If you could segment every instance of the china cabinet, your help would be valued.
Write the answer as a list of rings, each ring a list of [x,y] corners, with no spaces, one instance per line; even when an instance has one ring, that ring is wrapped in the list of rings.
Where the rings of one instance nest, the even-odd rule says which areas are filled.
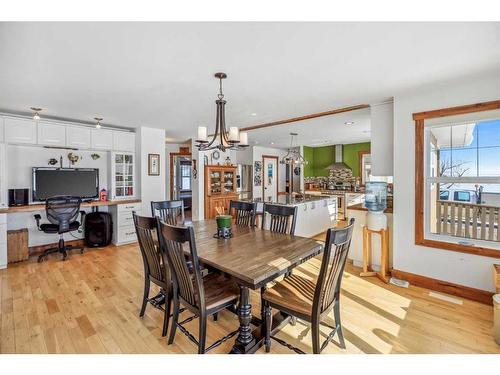
[[[205,219],[213,218],[220,212],[228,213],[230,201],[238,199],[236,178],[237,172],[237,167],[232,165],[228,166],[216,165],[205,165]]]

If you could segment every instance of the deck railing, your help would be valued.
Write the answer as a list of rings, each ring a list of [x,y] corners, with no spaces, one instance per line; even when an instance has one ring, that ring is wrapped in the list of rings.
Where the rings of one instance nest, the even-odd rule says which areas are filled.
[[[500,241],[498,226],[500,207],[459,202],[438,200],[436,203],[436,232],[440,234],[446,234],[459,237],[495,241]]]

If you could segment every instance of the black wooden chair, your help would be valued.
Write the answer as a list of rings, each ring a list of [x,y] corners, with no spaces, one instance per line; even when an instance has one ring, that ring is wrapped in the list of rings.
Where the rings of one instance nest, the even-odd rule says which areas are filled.
[[[271,342],[271,333],[272,319],[271,308],[275,308],[311,323],[313,349],[313,353],[318,354],[322,351],[337,332],[341,348],[345,348],[345,342],[342,330],[340,314],[340,290],[343,273],[351,241],[354,223],[353,218],[347,227],[339,229],[328,229],[326,239],[320,271],[316,279],[312,281],[306,278],[296,274],[290,276],[277,283],[262,294],[262,299],[264,303],[264,317],[266,330],[265,341],[266,352],[270,352]],[[320,324],[326,325],[333,330],[320,347]],[[323,320],[333,308],[335,327],[328,325]],[[275,340],[297,352],[303,352],[279,339],[272,336]]]
[[[229,211],[231,215],[234,215],[236,225],[245,226],[255,226],[256,203],[254,203],[239,201],[235,201],[231,200],[230,203]]]
[[[198,346],[198,353],[203,354],[219,345],[235,335],[238,331],[234,331],[205,348],[207,317],[211,316],[226,308],[234,305],[237,301],[239,294],[239,287],[229,279],[213,273],[202,278],[196,247],[193,227],[175,226],[163,223],[157,218],[157,223],[161,246],[165,249],[173,277],[173,300],[174,304],[173,319],[167,344],[173,344],[177,327],[192,341]],[[199,337],[198,342],[194,337],[183,325],[197,317],[199,318]],[[184,305],[194,315],[178,323],[180,304]],[[186,243],[188,245],[193,272],[190,272],[183,248]]]
[[[133,217],[139,245],[143,260],[144,268],[144,291],[142,305],[139,316],[143,318],[148,301],[156,307],[162,309],[164,313],[162,336],[166,336],[168,327],[172,297],[172,288],[171,277],[166,255],[160,246],[158,246],[157,231],[157,223],[155,218],[147,217],[136,215],[134,211]],[[160,294],[163,298],[165,302],[165,307],[161,308],[158,302],[158,295],[153,298],[149,298],[150,284],[153,283],[160,287]]]
[[[184,202],[181,200],[173,200],[169,201],[151,201],[151,211],[153,217],[159,217],[162,221],[172,225],[184,224],[185,220],[184,207]],[[181,218],[179,223],[179,217]]]
[[[262,225],[262,229],[267,229],[274,232],[295,235],[295,230],[297,215],[297,206],[289,206],[272,204],[268,204],[264,203],[263,210]],[[269,227],[267,228],[266,223],[268,220],[269,216]]]

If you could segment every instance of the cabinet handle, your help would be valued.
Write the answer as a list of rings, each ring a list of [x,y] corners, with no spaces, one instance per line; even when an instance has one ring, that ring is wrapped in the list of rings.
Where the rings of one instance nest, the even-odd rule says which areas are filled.
[[[136,233],[134,232],[127,232],[124,234],[128,235],[132,235]]]

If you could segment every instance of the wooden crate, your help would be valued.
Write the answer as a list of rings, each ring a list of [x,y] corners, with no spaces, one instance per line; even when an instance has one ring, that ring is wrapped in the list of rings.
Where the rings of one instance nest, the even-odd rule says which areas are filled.
[[[8,263],[12,263],[19,262],[27,260],[29,256],[28,239],[28,230],[25,228],[21,229],[15,230],[7,230],[7,247]]]

